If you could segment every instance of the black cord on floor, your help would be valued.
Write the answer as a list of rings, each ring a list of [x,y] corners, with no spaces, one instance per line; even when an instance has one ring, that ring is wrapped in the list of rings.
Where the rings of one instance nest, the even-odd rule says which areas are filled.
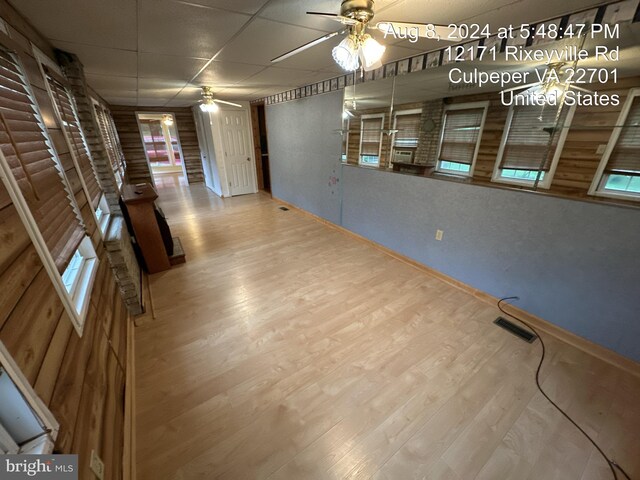
[[[540,373],[546,354],[546,346],[541,336],[532,325],[518,317],[506,311],[502,308],[502,304],[508,300],[520,300],[517,296],[503,298],[499,300],[497,306],[502,313],[514,319],[527,327],[537,336],[540,341],[542,350],[542,354],[536,370],[535,377],[536,385],[541,394],[570,422],[585,436],[601,455],[611,470],[614,480],[618,480],[617,469],[622,473],[627,480],[632,480],[624,469],[613,460],[608,457],[602,449],[586,431],[582,428],[560,407],[552,400],[542,387],[540,381]]]

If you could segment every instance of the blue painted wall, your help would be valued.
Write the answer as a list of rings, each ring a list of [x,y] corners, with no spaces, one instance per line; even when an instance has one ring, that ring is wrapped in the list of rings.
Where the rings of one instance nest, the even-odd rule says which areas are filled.
[[[518,306],[563,328],[640,362],[640,210],[571,200],[531,193],[484,187],[350,166],[339,166],[340,137],[332,132],[340,124],[341,96],[330,94],[266,108],[274,195],[496,297],[518,295]],[[327,178],[336,167],[340,173],[341,192],[328,188]],[[443,241],[435,241],[436,229],[444,230]],[[305,154],[307,144],[311,151]]]
[[[341,167],[340,158],[342,138],[336,131],[341,129],[341,118],[343,93],[341,91],[310,97],[292,102],[267,106],[266,113],[272,192],[274,196],[335,223],[340,223],[340,185],[338,181]]]

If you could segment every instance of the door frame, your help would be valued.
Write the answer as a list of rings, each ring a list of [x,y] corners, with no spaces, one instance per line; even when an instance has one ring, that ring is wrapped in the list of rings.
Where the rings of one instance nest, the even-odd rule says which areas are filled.
[[[220,108],[214,115],[218,116],[217,123],[217,142],[219,145],[219,153],[222,155],[224,167],[220,173],[221,179],[225,179],[222,186],[223,196],[232,196],[230,186],[229,178],[227,172],[230,170],[227,156],[224,150],[224,140],[223,135],[224,125],[222,121],[222,112],[242,112],[245,117],[246,132],[249,143],[250,161],[252,164],[250,169],[253,194],[258,193],[256,167],[255,146],[251,129],[249,104],[246,102],[240,102],[243,108],[231,107]]]
[[[265,135],[267,134],[266,117],[266,106],[264,102],[260,102],[250,105],[251,111],[251,118],[254,147],[253,151],[255,152],[256,158],[255,165],[256,163],[257,188],[273,197],[271,190],[271,169],[269,168],[268,174],[270,187],[269,191],[265,190],[263,176],[264,178],[264,172],[262,166],[262,153],[260,142],[260,125],[258,109],[261,107],[265,110]],[[260,162],[257,161],[258,150],[260,153]],[[269,162],[269,157],[267,152],[267,157]]]
[[[144,153],[151,176],[153,179],[154,172],[149,160],[145,146],[144,137],[141,127],[139,115],[161,115],[170,114],[173,119],[175,128],[176,138],[178,142],[178,148],[181,158],[181,168],[184,179],[188,186],[189,182],[186,170],[185,158],[182,149],[182,145],[179,134],[176,116],[174,112],[168,111],[137,111],[136,109],[135,113],[138,129]]]

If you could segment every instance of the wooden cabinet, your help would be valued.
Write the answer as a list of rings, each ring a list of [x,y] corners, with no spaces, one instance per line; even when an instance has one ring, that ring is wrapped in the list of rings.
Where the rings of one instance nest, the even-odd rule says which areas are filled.
[[[136,185],[124,184],[122,190],[122,199],[126,206],[135,238],[144,259],[147,269],[150,274],[161,272],[171,268],[171,262],[165,246],[155,214],[154,203],[159,196],[150,183]]]

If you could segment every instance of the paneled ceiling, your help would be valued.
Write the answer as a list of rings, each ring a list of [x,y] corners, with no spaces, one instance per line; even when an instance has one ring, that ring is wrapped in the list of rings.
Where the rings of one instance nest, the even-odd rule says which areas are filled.
[[[85,67],[88,83],[111,104],[150,106],[189,106],[199,101],[201,85],[213,86],[218,97],[229,100],[250,100],[336,76],[341,72],[331,59],[331,50],[341,39],[337,37],[275,65],[269,63],[272,58],[323,35],[341,29],[341,25],[331,20],[305,15],[308,10],[339,13],[340,0],[13,0],[12,5],[57,48],[77,54]],[[444,0],[376,0],[376,21],[389,20],[416,22],[489,24],[493,32],[499,26],[532,22],[597,5],[601,0],[478,0],[473,2]],[[376,35],[388,47],[383,61],[401,59],[442,45],[422,40],[416,43]]]

